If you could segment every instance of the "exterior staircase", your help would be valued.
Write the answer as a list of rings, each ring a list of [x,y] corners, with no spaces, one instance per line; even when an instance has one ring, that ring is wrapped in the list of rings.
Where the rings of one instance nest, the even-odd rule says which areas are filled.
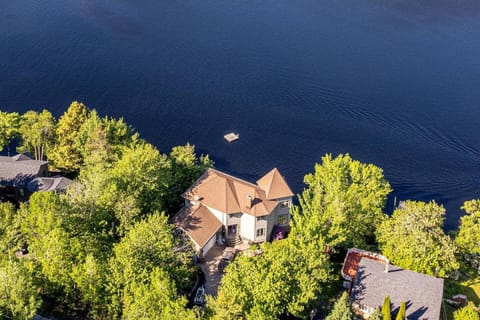
[[[234,237],[230,238],[227,238],[226,241],[227,246],[231,247],[235,247],[235,246],[240,244],[242,243],[242,239],[241,241],[240,237]]]

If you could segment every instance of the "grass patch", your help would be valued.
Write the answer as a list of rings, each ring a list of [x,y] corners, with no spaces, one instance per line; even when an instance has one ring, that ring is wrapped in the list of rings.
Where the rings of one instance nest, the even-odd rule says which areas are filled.
[[[472,302],[477,306],[480,305],[480,277],[475,279],[462,282],[456,281],[449,279],[445,279],[444,286],[444,298],[451,299],[452,295],[461,294],[467,296],[468,300]],[[453,312],[458,309],[445,303],[444,305],[448,320],[449,319],[453,319]]]
[[[480,278],[473,281],[459,282],[449,279],[445,279],[444,294],[444,298],[451,298],[453,295],[460,294],[467,296],[468,300],[473,302],[476,306],[480,304]]]

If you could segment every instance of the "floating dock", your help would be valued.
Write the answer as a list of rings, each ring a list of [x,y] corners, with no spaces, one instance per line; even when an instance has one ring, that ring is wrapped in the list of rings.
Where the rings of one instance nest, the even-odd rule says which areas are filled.
[[[224,138],[227,142],[231,143],[239,139],[239,134],[231,132],[231,133],[226,134],[225,133]]]

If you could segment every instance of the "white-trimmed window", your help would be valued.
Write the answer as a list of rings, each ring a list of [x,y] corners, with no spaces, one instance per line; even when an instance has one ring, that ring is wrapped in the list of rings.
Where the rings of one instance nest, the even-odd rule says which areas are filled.
[[[264,237],[265,235],[265,228],[260,228],[256,230],[256,235],[257,239],[259,237]]]
[[[286,214],[282,214],[277,217],[277,224],[280,225],[287,225],[289,221],[289,217],[288,216],[290,215]]]
[[[280,207],[286,207],[290,208],[291,206],[291,201],[289,200],[284,200],[280,202]]]

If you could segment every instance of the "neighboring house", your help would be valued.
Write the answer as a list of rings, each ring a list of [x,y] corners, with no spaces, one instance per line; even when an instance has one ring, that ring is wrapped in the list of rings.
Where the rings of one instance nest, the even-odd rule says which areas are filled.
[[[390,264],[387,258],[381,255],[357,249],[349,249],[341,271],[343,278],[351,284],[350,295],[354,311],[365,319],[376,309],[380,309],[386,296],[390,296],[392,313],[396,313],[402,302],[406,302],[406,311],[407,319],[422,319],[437,320],[441,317],[444,280],[398,267]]]
[[[65,193],[67,188],[73,181],[65,177],[57,176],[52,177],[39,177],[29,182],[27,187],[29,192],[32,193],[40,191],[53,191],[57,193]]]
[[[269,172],[254,184],[232,176],[214,169],[209,169],[182,195],[185,200],[185,206],[173,217],[172,222],[178,227],[185,231],[194,243],[197,251],[200,255],[205,254],[213,247],[216,242],[220,243],[225,242],[228,246],[233,246],[242,242],[261,243],[271,239],[274,230],[288,231],[293,193],[279,171],[275,168]]]
[[[28,200],[29,195],[28,184],[35,179],[39,177],[43,177],[47,176],[48,170],[48,161],[42,161],[34,160],[23,153],[12,157],[0,156],[0,195],[5,199],[16,202],[22,202]]]

